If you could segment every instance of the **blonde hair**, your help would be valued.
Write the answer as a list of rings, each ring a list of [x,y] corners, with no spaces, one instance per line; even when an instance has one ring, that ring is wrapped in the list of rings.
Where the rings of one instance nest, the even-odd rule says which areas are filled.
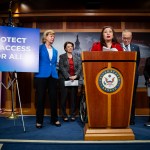
[[[43,34],[42,39],[42,43],[45,43],[47,41],[45,39],[49,34],[54,35],[55,35],[55,32],[52,30],[46,30]]]

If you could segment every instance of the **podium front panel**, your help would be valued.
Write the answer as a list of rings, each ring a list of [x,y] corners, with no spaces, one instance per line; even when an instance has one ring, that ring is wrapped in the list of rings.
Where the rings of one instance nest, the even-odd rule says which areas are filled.
[[[94,128],[121,128],[128,127],[129,125],[130,114],[133,89],[134,82],[135,68],[136,63],[135,62],[136,57],[136,53],[114,52],[107,53],[103,52],[93,52],[95,53],[89,52],[82,53],[83,67],[84,81],[85,85],[86,99],[88,114],[88,126]],[[98,84],[98,80],[97,79],[102,71],[108,69],[113,69],[117,71],[121,76],[120,84],[120,88],[113,92],[108,92],[101,90],[101,89]],[[115,58],[117,57],[118,59]]]

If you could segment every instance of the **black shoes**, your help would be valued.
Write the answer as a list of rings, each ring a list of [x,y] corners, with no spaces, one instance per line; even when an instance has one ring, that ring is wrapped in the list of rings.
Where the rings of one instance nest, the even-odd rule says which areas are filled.
[[[64,122],[68,122],[69,121],[68,117],[64,117],[63,120]]]
[[[71,117],[70,121],[71,119],[71,121],[75,121],[75,117]]]
[[[135,125],[135,122],[134,121],[130,121],[130,125]]]
[[[55,127],[60,127],[61,125],[62,124],[58,121],[54,122],[51,122],[51,124],[57,126]],[[42,124],[37,123],[36,126],[37,129],[41,129],[43,127]]]
[[[41,129],[42,128],[42,124],[38,124],[37,122],[36,127],[36,128]]]
[[[68,117],[63,117],[63,121],[65,122],[69,122],[69,121]],[[70,121],[75,121],[75,117],[73,115],[70,119]]]
[[[55,127],[60,127],[61,125],[62,124],[58,121],[54,122],[51,122],[51,124],[57,126]]]

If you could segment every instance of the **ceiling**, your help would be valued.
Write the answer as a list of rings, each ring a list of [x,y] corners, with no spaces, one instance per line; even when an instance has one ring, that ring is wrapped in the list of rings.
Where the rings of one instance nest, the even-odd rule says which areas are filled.
[[[131,13],[134,13],[134,18],[139,18],[136,14],[136,13],[140,14],[141,13],[144,15],[140,18],[142,19],[143,17],[147,19],[148,20],[150,16],[150,0],[79,0],[81,1],[75,0],[45,0],[12,0],[12,4],[11,7],[12,13],[15,13],[16,7],[18,8],[20,16],[29,16],[28,19],[32,18],[33,19],[47,20],[45,19],[49,17],[50,14],[52,20],[69,19],[79,20],[84,18],[86,20],[91,20],[92,22],[91,18],[95,18],[94,21],[97,17],[100,18],[97,14],[101,15],[105,13],[109,13],[109,14],[106,19],[111,18],[111,13],[116,13],[118,17],[115,17],[120,19],[120,18],[124,17],[127,19],[132,17],[127,17],[126,12],[130,16],[132,16]],[[1,17],[8,14],[8,10],[10,5],[10,0],[0,0],[0,17]],[[22,9],[20,6],[21,3],[25,3],[28,7],[28,9]],[[104,19],[105,19],[105,14],[104,16],[100,16]],[[50,13],[47,15],[46,17],[46,13]],[[70,15],[72,12],[72,16]],[[89,14],[87,17],[87,13]]]
[[[58,10],[62,10],[66,11],[71,10],[89,10],[93,9],[97,11],[110,10],[119,11],[117,10],[126,11],[146,12],[150,12],[150,0],[82,0],[78,1],[72,0],[34,0],[1,0],[0,3],[0,12],[5,12],[7,11],[9,7],[10,1],[12,1],[12,7],[17,3],[24,3],[31,7],[30,11],[45,11]]]

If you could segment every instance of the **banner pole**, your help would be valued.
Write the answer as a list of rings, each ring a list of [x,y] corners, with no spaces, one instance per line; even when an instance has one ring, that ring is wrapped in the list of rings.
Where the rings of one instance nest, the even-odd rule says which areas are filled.
[[[21,115],[23,128],[25,133],[26,130],[25,129],[24,119],[22,111],[22,107],[21,102],[19,88],[18,84],[17,73],[15,71],[14,74],[15,76],[17,89],[19,102]]]
[[[1,83],[0,85],[0,113],[2,113],[2,109],[1,96]],[[2,72],[0,72],[0,82],[2,82]]]

